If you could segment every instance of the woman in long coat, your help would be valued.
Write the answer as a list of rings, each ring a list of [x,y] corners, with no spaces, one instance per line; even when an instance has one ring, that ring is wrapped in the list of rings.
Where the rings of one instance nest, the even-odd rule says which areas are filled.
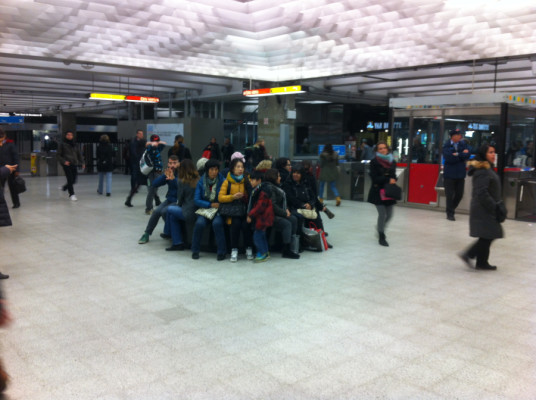
[[[484,143],[479,150],[475,160],[468,163],[469,167],[468,175],[472,177],[472,195],[470,207],[470,216],[469,220],[470,228],[470,236],[479,238],[470,248],[460,255],[462,259],[468,266],[473,267],[470,260],[476,258],[476,269],[489,270],[494,270],[498,267],[489,264],[488,261],[492,240],[503,237],[503,230],[500,221],[503,221],[506,216],[506,210],[502,202],[501,193],[501,185],[499,177],[495,172],[493,168],[495,160],[495,147]]]
[[[368,196],[368,202],[374,204],[378,212],[377,228],[379,236],[379,244],[383,246],[390,246],[386,240],[385,229],[392,216],[393,206],[396,202],[394,199],[384,200],[382,199],[380,191],[389,183],[393,184],[396,183],[396,163],[393,158],[385,141],[379,141],[376,146],[377,154],[370,162],[370,175],[372,182]]]

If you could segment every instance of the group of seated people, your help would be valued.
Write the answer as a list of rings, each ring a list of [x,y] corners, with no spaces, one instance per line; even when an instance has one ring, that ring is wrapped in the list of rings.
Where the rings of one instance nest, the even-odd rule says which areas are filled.
[[[233,156],[227,171],[220,172],[220,161],[208,159],[199,171],[192,160],[186,159],[179,163],[177,156],[170,156],[165,172],[153,182],[154,187],[168,185],[166,199],[152,213],[144,233],[137,243],[143,244],[147,243],[161,216],[166,222],[161,236],[172,241],[166,251],[182,251],[187,249],[184,225],[194,226],[191,241],[192,259],[199,259],[203,235],[206,227],[212,226],[218,261],[225,260],[230,243],[230,262],[237,262],[241,242],[247,259],[262,262],[270,258],[267,231],[275,230],[274,238],[276,247],[280,248],[283,258],[300,259],[300,237],[303,227],[313,223],[316,228],[325,229],[319,212],[324,211],[332,219],[333,215],[318,198],[316,180],[311,172],[311,162],[303,162],[300,168],[293,169],[288,158],[277,159],[273,169],[271,160],[264,160],[249,174],[245,169],[245,160],[238,151]]]

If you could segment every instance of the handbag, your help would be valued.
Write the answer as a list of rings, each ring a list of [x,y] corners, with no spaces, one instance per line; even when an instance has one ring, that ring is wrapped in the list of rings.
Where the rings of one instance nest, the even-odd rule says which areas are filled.
[[[241,200],[233,200],[232,202],[226,203],[220,203],[218,210],[221,216],[226,217],[242,217],[246,215],[246,207],[245,203]],[[227,186],[227,195],[231,194],[230,193],[231,184],[229,183]]]
[[[218,211],[218,208],[214,208],[210,207],[211,208],[200,208],[195,211],[195,214],[202,216],[209,220],[213,220],[216,215]]]
[[[315,210],[303,209],[297,209],[297,212],[302,215],[307,219],[313,219],[313,220],[317,219],[318,215],[316,211]]]
[[[147,175],[152,171],[154,167],[149,155],[146,150],[143,154],[140,160],[140,170],[143,175]]]
[[[14,188],[17,194],[20,194],[26,191],[26,184],[24,179],[19,175],[15,177],[13,181],[14,185]]]
[[[385,197],[395,200],[401,200],[402,196],[402,190],[398,185],[388,183],[390,184],[386,184],[382,190],[380,190],[380,195],[381,197],[381,192],[383,189]]]
[[[301,237],[302,241],[302,247],[307,250],[312,251],[318,252],[322,252],[328,249],[327,243],[324,232],[320,229],[316,228],[315,224],[310,221],[309,227],[302,226],[302,233]]]

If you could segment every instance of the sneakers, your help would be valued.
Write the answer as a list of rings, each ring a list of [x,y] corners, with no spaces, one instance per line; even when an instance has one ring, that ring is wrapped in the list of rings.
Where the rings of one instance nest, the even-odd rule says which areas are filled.
[[[139,239],[138,243],[141,244],[146,244],[149,240],[149,235],[148,233],[144,233],[140,239]]]
[[[72,195],[68,198],[72,201],[76,201],[78,200],[76,196],[74,194]]]
[[[246,254],[247,260],[252,260],[254,259],[253,252],[251,247],[248,247],[246,250]]]
[[[232,249],[230,261],[233,262],[237,262],[238,254],[238,249],[234,248],[236,249]]]
[[[258,263],[267,261],[270,257],[269,253],[263,254],[262,255],[258,253],[254,260],[255,263]]]
[[[199,253],[192,253],[192,259],[196,260],[200,258]]]
[[[217,256],[217,260],[220,261],[225,260],[225,254],[218,254]]]

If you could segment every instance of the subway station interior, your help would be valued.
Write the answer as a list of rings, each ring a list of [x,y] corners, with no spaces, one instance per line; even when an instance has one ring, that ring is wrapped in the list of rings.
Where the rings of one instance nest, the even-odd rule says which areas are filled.
[[[20,208],[14,208],[6,185],[4,194],[14,225],[0,228],[0,272],[10,275],[1,285],[12,322],[0,330],[0,358],[10,378],[4,399],[157,399],[536,399],[536,262],[532,251],[536,237],[536,178],[533,149],[536,132],[536,2],[527,0],[406,0],[402,1],[258,0],[4,0],[0,2],[0,126],[16,146],[27,191],[20,195]],[[167,252],[168,241],[159,237],[164,222],[160,222],[147,244],[137,244],[150,216],[144,214],[146,189],[134,196],[132,209],[123,205],[131,187],[124,150],[139,128],[171,144],[180,133],[196,162],[212,137],[221,145],[227,137],[240,152],[262,138],[272,158],[288,157],[295,167],[308,159],[316,170],[322,147],[331,143],[339,154],[339,207],[330,188],[322,195],[336,218],[323,220],[333,248],[320,253],[304,251],[299,260],[287,260],[275,251],[267,263],[216,261],[216,253],[204,252],[194,261],[190,251]],[[490,257],[497,271],[470,270],[457,256],[475,240],[468,235],[472,180],[468,177],[455,221],[445,220],[442,147],[456,128],[472,149],[491,142],[497,150],[495,169],[502,185],[502,198],[508,210],[503,239],[494,240]],[[376,211],[366,198],[372,182],[361,144],[373,145],[386,140],[397,163],[396,175],[403,192],[388,228],[389,247],[380,247],[375,233]],[[64,132],[71,130],[86,162],[76,182],[76,203],[60,189],[66,179],[55,155]],[[97,195],[96,147],[102,134],[109,135],[115,154],[111,197]]]

